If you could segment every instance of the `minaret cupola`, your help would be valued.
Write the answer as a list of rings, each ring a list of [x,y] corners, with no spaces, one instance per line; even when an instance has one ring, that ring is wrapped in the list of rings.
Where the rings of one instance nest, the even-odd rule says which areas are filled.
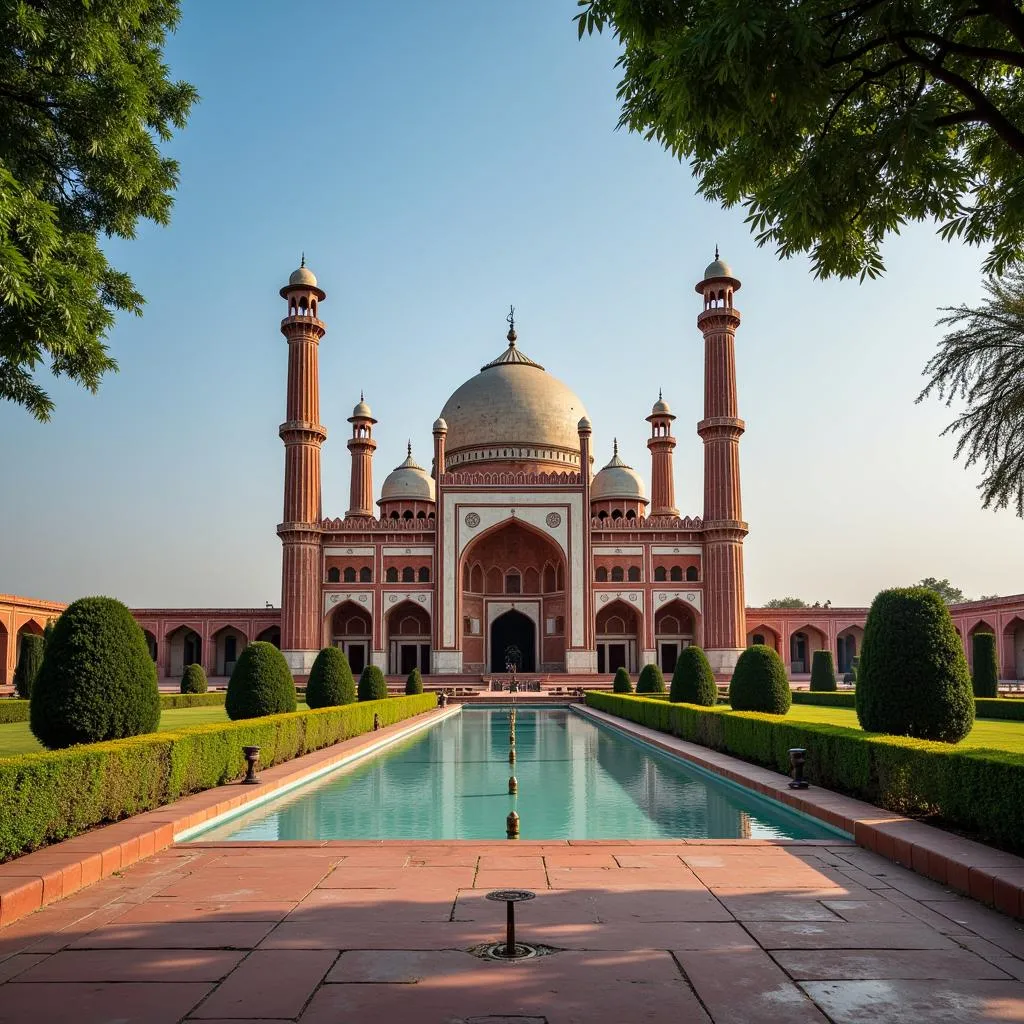
[[[617,438],[613,448],[613,457],[592,480],[590,490],[591,514],[601,520],[633,520],[643,517],[648,503],[642,479],[636,470],[626,464],[619,456]]]

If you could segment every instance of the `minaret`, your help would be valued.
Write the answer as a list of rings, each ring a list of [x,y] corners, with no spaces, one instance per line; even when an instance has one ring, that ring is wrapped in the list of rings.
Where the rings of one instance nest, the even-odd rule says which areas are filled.
[[[696,319],[705,341],[705,386],[704,417],[696,428],[704,443],[703,577],[704,581],[703,642],[714,672],[729,675],[745,645],[745,610],[743,544],[748,525],[742,521],[739,458],[739,440],[746,426],[738,416],[734,342],[741,315],[733,304],[733,295],[741,287],[728,265],[720,260],[716,246],[715,259],[705,270],[704,279],[695,288],[704,297],[704,309]]]
[[[646,421],[651,424],[651,436],[648,440],[647,445],[651,453],[652,464],[650,516],[679,516],[679,511],[675,504],[674,493],[673,453],[677,440],[671,435],[671,425],[675,418],[659,389],[659,397]]]
[[[448,429],[446,421],[442,418],[438,418],[433,425],[434,453],[432,475],[435,481],[439,483],[441,477],[445,472],[445,457],[446,437]],[[440,499],[438,495],[437,500],[440,506]]]
[[[287,285],[279,291],[289,307],[280,327],[288,343],[286,419],[278,431],[285,445],[284,514],[277,531],[283,542],[281,647],[293,675],[306,676],[321,645],[320,604],[321,549],[319,523],[321,516],[321,447],[328,434],[319,419],[318,347],[327,327],[318,317],[318,304],[327,298],[303,257],[301,267],[291,274]]]
[[[361,392],[359,403],[354,407],[352,415],[347,421],[352,424],[352,436],[346,444],[351,454],[350,487],[350,507],[346,513],[346,517],[374,517],[372,470],[372,459],[376,444],[372,437],[372,426],[377,422],[373,417],[370,409]]]
[[[580,471],[583,488],[582,502],[583,530],[583,578],[579,583],[583,588],[583,642],[588,662],[578,670],[596,672],[597,666],[596,640],[594,619],[593,570],[591,513],[591,462],[592,424],[588,417],[584,416],[578,422],[578,433],[580,444]]]

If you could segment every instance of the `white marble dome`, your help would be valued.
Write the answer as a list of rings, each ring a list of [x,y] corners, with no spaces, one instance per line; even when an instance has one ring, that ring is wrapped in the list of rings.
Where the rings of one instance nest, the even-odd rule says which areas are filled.
[[[595,475],[591,484],[591,500],[620,499],[646,501],[644,482],[638,473],[620,458],[616,441],[612,460]]]
[[[294,286],[303,285],[313,287],[317,287],[318,282],[316,277],[310,269],[303,264],[302,266],[291,273],[289,280],[289,285]]]
[[[380,501],[435,501],[435,480],[412,458],[411,447],[405,460],[386,477],[382,486]]]
[[[579,421],[587,415],[583,403],[571,389],[516,348],[514,332],[510,332],[508,348],[452,394],[444,406],[440,416],[447,424],[446,458],[449,463],[469,465],[506,459],[563,463],[566,469],[578,469],[580,460]]]

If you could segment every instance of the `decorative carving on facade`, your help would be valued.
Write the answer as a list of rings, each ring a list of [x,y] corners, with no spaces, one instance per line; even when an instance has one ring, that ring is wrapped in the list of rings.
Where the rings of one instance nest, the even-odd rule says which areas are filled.
[[[561,515],[556,512],[551,512],[546,516],[545,521],[548,527],[554,529],[561,525],[562,519]]]
[[[344,517],[342,518],[325,518],[311,528],[317,528],[324,532],[358,533],[362,534],[375,531],[402,532],[414,533],[421,532],[435,532],[437,520],[428,518],[411,520],[397,519],[378,519],[367,517]]]
[[[440,480],[442,487],[457,486],[570,486],[582,484],[582,474],[571,472],[532,473],[522,472],[477,472],[465,471],[444,473]]]
[[[592,517],[591,522],[592,528],[604,531],[654,530],[667,530],[671,531],[686,530],[700,530],[704,527],[701,517],[648,516],[631,519],[622,518],[618,519]]]
[[[477,528],[480,524],[481,520],[479,515],[474,512],[470,512],[465,517],[464,521],[467,527],[471,529]]]

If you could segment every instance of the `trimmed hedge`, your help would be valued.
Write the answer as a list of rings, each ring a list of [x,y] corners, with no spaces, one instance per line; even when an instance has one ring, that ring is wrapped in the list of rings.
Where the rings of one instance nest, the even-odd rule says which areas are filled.
[[[777,652],[772,647],[756,644],[746,649],[740,654],[730,682],[729,701],[733,709],[783,715],[788,711],[791,704],[791,692],[785,666]]]
[[[837,681],[831,650],[815,650],[812,655],[812,669],[809,687],[811,691],[820,692],[837,692]]]
[[[19,657],[13,679],[13,683],[17,697],[30,700],[35,682],[42,664],[45,646],[44,636],[40,635],[25,633],[21,638]]]
[[[43,745],[51,749],[145,734],[154,731],[159,723],[160,707],[156,667],[151,658],[144,633],[126,606],[116,599],[102,596],[77,599],[62,612],[46,645],[43,662],[33,689],[29,718],[31,730]]]
[[[736,757],[789,774],[789,748],[806,748],[806,776],[812,784],[847,793],[898,813],[919,816],[938,816],[944,823],[1017,852],[1024,852],[1024,834],[1020,827],[1019,809],[1024,803],[1024,755],[976,748],[959,748],[940,742],[865,733],[855,729],[814,723],[793,722],[760,713],[744,713],[589,691],[585,700],[589,706]]]
[[[221,691],[201,694],[160,694],[160,705],[163,710],[222,705],[225,703],[225,693]],[[0,724],[11,724],[29,721],[30,704],[29,700],[11,699],[0,699]]]
[[[1024,699],[998,698],[976,698],[975,703],[976,718],[1018,721],[1024,721]]]
[[[295,712],[297,703],[295,684],[284,656],[274,644],[264,641],[256,641],[249,644],[240,654],[228,683],[225,706],[228,716],[234,721],[277,714]]]
[[[973,663],[972,678],[973,695],[977,698],[996,698],[998,694],[998,684],[999,678],[995,635],[990,633],[975,633],[972,639],[972,659]]]
[[[433,693],[364,704],[279,715],[221,725],[207,725],[172,733],[162,733],[0,760],[0,861],[80,833],[91,828],[174,801],[190,793],[222,785],[244,775],[243,745],[260,745],[260,767],[269,767],[372,730],[375,713],[386,726],[435,708],[437,699]]]
[[[945,601],[935,592],[922,586],[882,590],[873,601],[866,620],[858,674],[856,710],[860,724],[867,731],[955,743],[970,733],[974,718],[973,690],[962,644]]]
[[[405,691],[406,695],[413,695],[423,693],[423,683],[420,671],[418,667],[414,667],[409,674],[405,686]]]
[[[654,694],[666,692],[666,688],[664,678],[660,668],[655,664],[647,664],[642,668],[638,677],[636,689],[636,694]]]
[[[347,657],[340,648],[332,646],[321,649],[311,668],[306,687],[306,703],[311,708],[341,706],[356,702],[355,683]]]
[[[704,651],[698,646],[690,645],[680,653],[672,677],[669,700],[675,703],[690,703],[705,706],[714,706],[718,699],[718,691],[713,671]]]
[[[366,665],[360,677],[358,684],[358,701],[363,702],[385,699],[388,695],[386,680],[380,668],[374,665]]]
[[[613,692],[618,693],[633,693],[633,685],[628,672],[624,667],[619,667],[616,672],[613,681]]]
[[[205,672],[200,664],[192,663],[185,668],[180,685],[180,693],[185,694],[201,694],[208,691],[208,681]]]
[[[803,691],[792,691],[791,696],[793,704],[813,705],[854,709],[856,700],[856,694],[852,691],[839,692]]]

